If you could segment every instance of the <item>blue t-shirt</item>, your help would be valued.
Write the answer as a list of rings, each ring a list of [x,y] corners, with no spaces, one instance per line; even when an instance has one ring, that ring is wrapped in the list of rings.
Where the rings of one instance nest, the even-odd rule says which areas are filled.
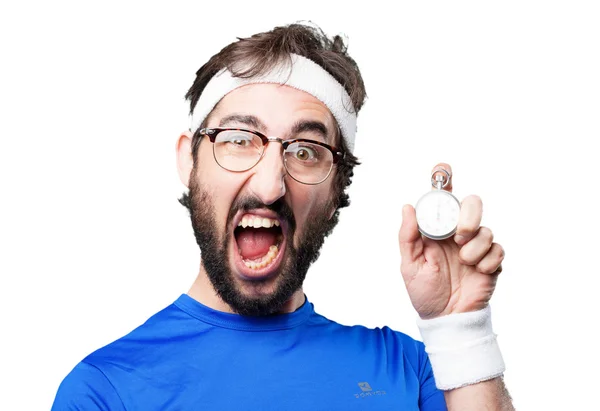
[[[312,304],[307,301],[294,313],[258,318],[241,316],[212,310],[184,294],[171,305],[154,315],[145,323],[127,335],[89,355],[69,373],[60,386],[52,410],[197,410],[240,411],[287,410],[318,411],[417,410],[438,411],[447,410],[442,392],[436,388],[431,367],[422,343],[386,327],[371,329],[360,326],[342,326],[316,313]]]

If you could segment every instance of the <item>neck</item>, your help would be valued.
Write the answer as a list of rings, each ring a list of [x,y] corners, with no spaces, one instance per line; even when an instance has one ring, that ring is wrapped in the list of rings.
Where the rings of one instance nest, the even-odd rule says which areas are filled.
[[[236,313],[216,292],[201,262],[199,273],[187,294],[204,305],[215,310],[230,313]],[[305,299],[303,289],[298,289],[277,313],[281,314],[290,313],[295,311],[303,305]]]

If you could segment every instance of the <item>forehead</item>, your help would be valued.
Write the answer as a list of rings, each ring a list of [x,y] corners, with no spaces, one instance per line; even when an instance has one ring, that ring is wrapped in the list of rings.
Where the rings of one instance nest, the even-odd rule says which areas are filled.
[[[330,135],[334,135],[333,131],[337,128],[336,123],[330,111],[320,100],[308,93],[289,86],[276,84],[250,84],[236,89],[227,94],[219,103],[209,119],[209,123],[213,126],[219,123],[220,119],[235,114],[255,116],[262,122],[266,129],[261,131],[272,134],[286,133],[297,121],[317,121],[323,123],[329,131]]]

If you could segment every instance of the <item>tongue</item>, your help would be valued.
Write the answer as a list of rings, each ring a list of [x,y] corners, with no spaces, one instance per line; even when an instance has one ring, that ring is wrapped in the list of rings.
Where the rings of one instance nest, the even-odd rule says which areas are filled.
[[[270,246],[274,245],[276,241],[276,234],[273,230],[265,228],[254,229],[252,228],[246,228],[248,229],[243,229],[236,235],[238,247],[240,249],[240,253],[243,258],[247,260],[255,259],[263,256],[268,253]]]

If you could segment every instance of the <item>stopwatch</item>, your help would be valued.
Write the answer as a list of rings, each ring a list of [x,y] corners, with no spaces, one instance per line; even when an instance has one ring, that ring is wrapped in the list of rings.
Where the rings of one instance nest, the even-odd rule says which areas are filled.
[[[419,231],[425,236],[434,240],[442,240],[450,237],[455,234],[458,222],[460,211],[460,202],[454,195],[443,189],[450,183],[451,175],[446,169],[435,169],[431,176],[431,184],[435,189],[424,195],[420,198],[415,207],[416,213],[416,217]]]

